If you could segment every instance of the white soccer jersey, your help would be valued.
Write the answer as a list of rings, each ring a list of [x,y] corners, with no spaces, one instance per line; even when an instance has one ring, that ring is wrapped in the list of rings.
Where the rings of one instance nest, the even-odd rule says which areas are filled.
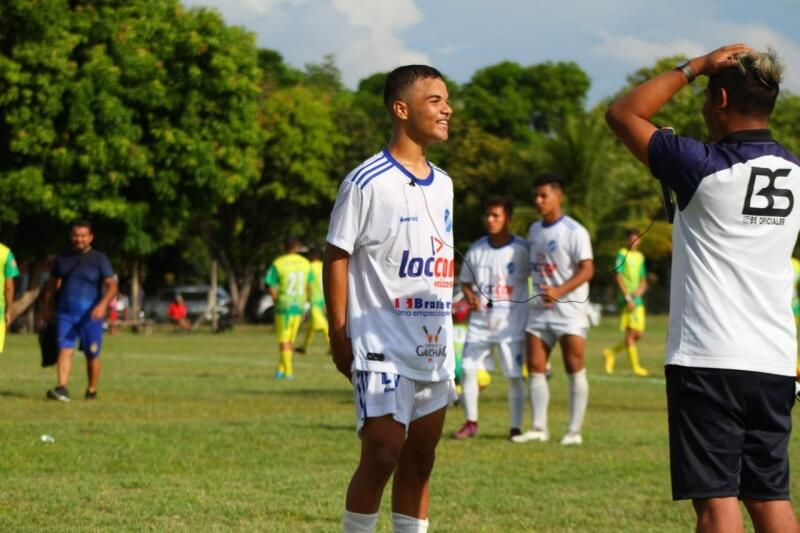
[[[446,173],[432,164],[429,176],[423,180],[417,179],[384,150],[366,161],[347,175],[341,185],[331,217],[327,241],[351,254],[348,281],[347,332],[352,341],[355,369],[394,373],[418,381],[443,381],[454,377],[453,329],[451,315],[454,273],[453,250],[452,181]]]
[[[569,216],[564,215],[550,226],[541,221],[532,224],[527,238],[530,248],[530,264],[534,293],[538,295],[540,285],[559,286],[574,276],[581,261],[594,259],[588,232],[583,226]],[[533,298],[529,311],[529,323],[571,324],[588,328],[588,307],[589,283],[585,282],[572,291],[559,299],[562,303],[556,303],[552,307],[546,308],[541,297]]]
[[[486,236],[473,243],[466,255],[460,274],[460,282],[471,284],[474,291],[480,302],[480,310],[473,310],[470,315],[467,342],[510,342],[524,339],[524,330],[527,319],[528,279],[529,272],[528,243],[523,239],[513,235],[507,244],[495,247]],[[488,297],[492,298],[492,308],[487,307]],[[509,300],[526,303],[514,303]]]
[[[670,313],[666,363],[684,366],[754,371],[794,377],[797,353],[796,328],[791,307],[793,274],[790,259],[800,228],[800,213],[795,204],[800,198],[800,162],[770,137],[769,129],[738,132],[719,143],[704,143],[693,139],[657,132],[650,141],[648,152],[650,166],[654,176],[668,184],[677,193],[679,210],[674,221]]]

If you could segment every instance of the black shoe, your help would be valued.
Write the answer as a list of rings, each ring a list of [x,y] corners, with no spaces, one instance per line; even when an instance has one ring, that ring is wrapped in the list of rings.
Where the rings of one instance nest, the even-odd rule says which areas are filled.
[[[87,390],[84,396],[85,400],[93,400],[97,399],[97,391],[91,391]]]
[[[46,394],[47,398],[64,402],[69,402],[70,400],[68,391],[66,387],[56,387],[56,388],[48,390]]]
[[[301,347],[295,348],[295,353],[301,354],[305,354],[306,352],[305,348]]]

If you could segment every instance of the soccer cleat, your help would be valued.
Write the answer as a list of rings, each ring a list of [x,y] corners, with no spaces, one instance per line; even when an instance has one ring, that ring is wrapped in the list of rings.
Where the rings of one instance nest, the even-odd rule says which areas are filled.
[[[567,433],[560,441],[561,445],[567,446],[574,445],[582,445],[582,437],[580,433]]]
[[[451,436],[457,440],[461,440],[476,436],[478,433],[478,423],[471,421],[466,421],[462,427],[456,432]]]
[[[294,349],[295,353],[302,354],[306,354],[306,349],[303,347],[299,347]]]
[[[604,349],[602,355],[603,354],[605,374],[613,374],[615,359],[615,355],[613,351],[609,349]]]
[[[283,379],[286,377],[284,372],[280,371],[276,371],[275,376],[274,374],[275,379]]]
[[[518,428],[511,428],[509,432],[509,436],[508,439],[511,440],[515,437],[520,436],[522,433],[520,429]]]
[[[533,441],[545,442],[549,440],[549,433],[545,430],[534,428],[519,435],[510,437],[511,442],[516,443],[525,443]]]
[[[295,376],[293,375],[286,375],[285,378],[288,381],[293,381],[295,380]]]
[[[64,402],[69,402],[70,400],[68,391],[66,387],[56,387],[56,388],[48,390],[46,394],[47,398]]]
[[[84,396],[85,400],[96,400],[97,398],[97,391],[91,391],[87,390]]]
[[[641,377],[645,377],[649,376],[649,372],[645,369],[642,367],[636,367],[632,369],[632,370],[635,375]]]

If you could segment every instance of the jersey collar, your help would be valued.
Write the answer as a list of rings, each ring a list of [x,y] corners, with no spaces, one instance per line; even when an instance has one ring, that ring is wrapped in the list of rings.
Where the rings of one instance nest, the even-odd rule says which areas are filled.
[[[494,245],[491,240],[491,239],[488,235],[486,236],[487,242],[491,248],[496,249],[500,249],[505,247],[509,245],[514,241],[515,237],[513,234],[511,234],[509,240],[506,242],[502,244],[498,245]]]
[[[754,142],[773,142],[773,140],[770,129],[755,129],[753,130],[742,130],[731,133],[720,141],[720,143]]]
[[[408,177],[415,184],[423,186],[427,186],[432,184],[434,180],[434,171],[429,162],[427,162],[430,172],[427,178],[423,179],[419,179],[410,172],[392,156],[388,149],[384,149],[383,154],[391,163]]]
[[[563,213],[558,219],[553,222],[549,224],[542,220],[541,221],[543,227],[550,227],[554,226],[563,220],[565,216]]]

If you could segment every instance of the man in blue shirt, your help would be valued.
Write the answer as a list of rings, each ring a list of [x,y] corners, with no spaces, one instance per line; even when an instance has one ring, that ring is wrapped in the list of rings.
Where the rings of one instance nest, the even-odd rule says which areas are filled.
[[[72,367],[72,358],[76,341],[80,340],[80,346],[87,359],[88,386],[85,395],[85,399],[95,399],[100,371],[100,353],[102,345],[103,322],[109,304],[117,290],[117,282],[106,254],[93,249],[91,245],[94,237],[90,224],[84,220],[72,224],[71,237],[72,249],[57,256],[51,274],[51,285],[45,307],[49,313],[51,308],[49,295],[56,290],[56,324],[59,352],[57,366],[58,386],[47,391],[48,398],[65,402],[69,401],[67,383]]]
[[[793,273],[790,260],[800,229],[800,212],[794,202],[800,195],[800,161],[771,137],[768,122],[778,95],[782,69],[773,51],[759,53],[742,44],[727,46],[693,59],[642,84],[612,104],[605,118],[625,146],[677,195],[678,211],[674,218],[670,315],[665,367],[673,499],[692,499],[697,518],[697,531],[744,531],[738,500],[744,501],[756,531],[800,531],[790,500],[788,445],[791,431],[797,340],[791,304]],[[702,111],[711,142],[673,135],[652,125],[651,119],[678,91],[699,75],[709,76]]]

